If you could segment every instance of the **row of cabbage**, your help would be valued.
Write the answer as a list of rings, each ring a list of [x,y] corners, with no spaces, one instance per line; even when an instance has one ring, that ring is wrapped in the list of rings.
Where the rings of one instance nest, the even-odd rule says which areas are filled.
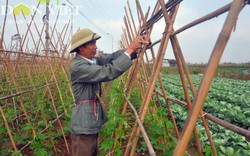
[[[246,129],[250,129],[250,81],[242,80],[237,80],[222,78],[214,78],[214,79],[210,88],[206,99],[204,105],[203,110],[213,115],[229,122]],[[165,84],[165,88],[169,94],[169,96],[175,97],[181,100],[185,100],[185,97],[180,78],[178,75],[167,75],[162,77]],[[197,91],[201,80],[202,76],[198,75],[192,75],[192,79]],[[189,94],[192,101],[193,95],[189,89]]]
[[[237,80],[222,78],[217,78],[215,77],[211,85],[203,107],[203,110],[219,118],[241,127],[245,129],[250,130],[250,81],[242,80]],[[227,130],[220,126],[211,122],[209,125],[212,135],[214,141],[218,151],[219,155],[250,155],[250,143],[245,140],[245,138],[231,131]],[[164,83],[164,86],[168,96],[185,101],[185,97],[180,77],[179,75],[161,75],[162,79]],[[199,131],[201,143],[202,145],[204,154],[208,155],[212,154],[202,123],[198,121],[197,127]],[[177,105],[172,104],[171,106],[174,112],[178,125],[182,127],[187,116],[187,111]],[[192,80],[197,91],[203,75],[192,75]],[[193,101],[193,95],[189,88],[189,95]],[[159,87],[159,84],[156,85]]]

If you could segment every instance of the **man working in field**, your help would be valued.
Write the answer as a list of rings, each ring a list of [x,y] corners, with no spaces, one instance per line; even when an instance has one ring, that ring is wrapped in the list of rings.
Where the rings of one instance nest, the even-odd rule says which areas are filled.
[[[75,58],[71,61],[70,72],[71,78],[73,91],[75,99],[75,105],[72,109],[71,123],[70,128],[71,132],[72,148],[72,156],[93,156],[97,155],[97,142],[98,134],[101,130],[103,125],[107,120],[100,103],[97,97],[101,95],[101,82],[104,82],[112,80],[123,74],[132,64],[131,58],[132,59],[136,58],[136,50],[142,47],[142,44],[145,43],[145,36],[140,36],[133,40],[126,50],[121,50],[111,54],[98,57],[94,57],[96,54],[96,48],[97,50],[96,41],[101,37],[89,29],[81,29],[73,35],[71,43],[71,49],[69,53],[76,52]]]

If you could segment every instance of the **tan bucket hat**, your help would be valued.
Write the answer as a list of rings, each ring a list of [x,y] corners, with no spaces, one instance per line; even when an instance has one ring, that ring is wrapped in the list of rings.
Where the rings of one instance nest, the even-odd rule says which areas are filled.
[[[91,30],[86,28],[87,29],[82,29],[78,31],[72,36],[71,45],[70,53],[75,52],[76,52],[78,47],[89,42],[93,40],[97,40],[101,38],[102,37],[98,35]]]

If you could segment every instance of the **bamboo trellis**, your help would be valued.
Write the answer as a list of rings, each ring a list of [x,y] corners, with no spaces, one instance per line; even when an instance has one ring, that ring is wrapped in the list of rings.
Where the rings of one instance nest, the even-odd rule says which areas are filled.
[[[150,101],[156,102],[159,96],[163,97],[169,113],[170,119],[174,125],[173,129],[178,142],[174,152],[176,156],[183,155],[186,151],[187,145],[190,140],[191,134],[194,134],[196,147],[198,155],[203,155],[197,130],[195,125],[199,116],[201,117],[212,151],[213,155],[217,155],[216,149],[209,128],[208,120],[220,125],[245,137],[250,141],[250,133],[249,131],[215,117],[201,109],[222,55],[238,16],[240,12],[249,1],[245,0],[235,0],[211,13],[192,22],[184,26],[177,30],[174,30],[174,25],[182,0],[170,0],[166,3],[162,0],[158,0],[150,17],[150,7],[144,14],[139,1],[135,0],[138,23],[137,27],[129,1],[124,9],[125,11],[123,34],[119,43],[119,48],[126,48],[131,41],[138,35],[146,34],[150,45],[144,45],[138,57],[134,62],[134,66],[129,70],[125,88],[126,88],[124,97],[126,101],[122,107],[121,114],[128,114],[128,106],[131,107],[136,117],[131,134],[124,146],[125,147],[123,155],[136,155],[136,149],[140,140],[139,136],[141,132],[146,143],[150,155],[156,155],[154,148],[150,142],[150,135],[143,126],[147,113],[156,111],[157,107],[149,108]],[[22,13],[23,21],[26,21],[26,31],[19,43],[18,51],[14,51],[12,45],[8,47],[5,42],[6,35],[5,31],[7,24],[7,12],[4,18],[2,29],[0,35],[0,71],[1,75],[0,98],[1,127],[0,138],[8,141],[0,142],[0,151],[11,149],[15,151],[23,151],[29,149],[40,148],[33,145],[38,141],[52,145],[43,147],[52,148],[54,155],[60,155],[58,152],[57,133],[61,133],[63,144],[59,144],[70,153],[70,147],[65,130],[70,125],[65,118],[68,118],[68,111],[73,101],[73,95],[70,84],[68,68],[70,57],[67,53],[70,37],[68,30],[70,22],[69,20],[61,30],[57,30],[59,15],[59,11],[55,23],[50,29],[50,49],[47,49],[43,38],[45,29],[45,23],[40,27],[33,19],[29,22]],[[200,89],[196,90],[193,83],[178,40],[177,35],[187,29],[227,12],[227,17],[210,57],[206,71],[200,84]],[[161,78],[160,70],[170,42],[176,60],[186,102],[168,97]],[[170,105],[171,101],[188,109],[188,114],[184,126],[180,132],[176,121],[174,112]],[[143,97],[138,113],[128,98],[132,95],[132,91],[139,79],[144,81],[139,81]],[[162,19],[165,23],[162,36],[159,40],[153,41],[151,38],[155,23]],[[19,34],[20,29],[25,29],[19,26],[14,15],[15,25],[12,30]],[[189,85],[195,100],[192,103],[188,91]],[[150,64],[150,54],[154,63],[148,70],[145,64]],[[156,90],[156,82],[159,82],[161,90]],[[36,12],[29,18],[34,19],[36,15]],[[162,145],[166,143],[166,140],[161,140]],[[117,147],[115,142],[112,151]],[[8,5],[8,0],[6,0],[6,8]],[[23,136],[22,140],[17,137]],[[156,45],[160,47],[157,50]],[[117,140],[117,134],[114,139]],[[118,125],[118,129],[122,128]]]
[[[139,1],[136,0],[136,8],[138,19],[138,28],[136,28],[129,3],[128,4],[128,9],[131,13],[129,18],[126,7],[124,20],[125,24],[124,33],[119,44],[120,48],[125,48],[131,41],[133,36],[145,34],[147,35],[147,39],[151,44],[143,47],[140,53],[139,59],[135,62],[135,66],[129,71],[129,79],[126,86],[126,95],[130,96],[136,78],[139,77],[146,80],[142,85],[146,88],[143,94],[143,102],[142,102],[138,113],[140,117],[140,124],[144,122],[145,116],[149,110],[149,103],[152,99],[155,92],[163,96],[170,114],[178,140],[178,143],[175,149],[174,156],[184,155],[192,132],[195,136],[196,148],[199,155],[202,155],[202,151],[196,129],[195,125],[199,116],[201,117],[208,138],[212,149],[213,155],[217,155],[216,149],[210,132],[207,120],[212,121],[245,137],[249,142],[250,136],[250,132],[244,129],[215,117],[210,114],[203,112],[201,108],[207,95],[210,86],[215,72],[218,66],[219,62],[238,16],[240,12],[249,1],[243,0],[235,0],[231,3],[228,4],[205,16],[193,21],[177,30],[174,30],[173,25],[176,20],[176,15],[182,0],[170,0],[165,4],[163,0],[158,0],[153,11],[152,16],[148,19],[149,10],[144,14],[142,11]],[[177,35],[187,29],[218,16],[228,11],[228,14],[222,29],[219,35],[210,58],[206,71],[200,84],[200,89],[196,90],[193,83],[178,40]],[[177,64],[182,83],[183,89],[185,96],[186,102],[184,103],[178,100],[167,97],[160,75],[160,70],[169,40],[171,43],[172,47]],[[184,126],[181,133],[181,135],[177,127],[173,112],[170,107],[169,100],[189,109],[188,115]],[[140,133],[142,128],[137,126],[138,119],[134,122],[134,126],[125,150],[124,155],[135,155],[135,151],[138,144]],[[164,28],[162,38],[152,43],[150,36],[152,32],[154,24],[162,19],[165,20],[166,27]],[[149,72],[145,70],[145,63],[150,64],[148,51],[150,51],[153,62],[153,68]],[[188,92],[188,84],[194,97],[194,102],[191,102]],[[158,50],[157,56],[154,55],[154,46],[160,43]],[[156,87],[155,86],[157,80],[161,86],[161,91],[155,91]],[[124,103],[122,114],[125,114],[127,109],[127,103]],[[143,67],[143,72],[139,72],[139,66]],[[187,85],[187,83],[185,79],[189,80]],[[131,19],[133,23],[130,23]],[[133,24],[134,27],[130,26]]]
[[[20,29],[24,30],[24,34],[19,41],[17,50],[10,48],[5,45],[7,32],[6,27],[10,26],[6,20],[9,18],[7,12],[4,18],[3,25],[1,32],[0,54],[1,80],[0,97],[1,127],[1,134],[0,153],[7,154],[8,150],[19,151],[22,153],[25,151],[35,150],[41,148],[50,148],[55,155],[59,155],[58,150],[66,149],[67,153],[70,154],[70,148],[67,137],[69,132],[64,130],[69,126],[69,122],[65,119],[69,115],[67,110],[71,107],[73,99],[68,70],[69,66],[70,55],[66,55],[70,39],[70,33],[68,29],[70,21],[66,21],[62,30],[57,30],[58,25],[57,22],[59,18],[59,11],[52,28],[50,26],[50,39],[49,48],[45,46],[43,35],[46,22],[39,26],[34,19],[36,15],[37,9],[36,9],[28,21],[26,16],[22,13],[23,20],[26,26],[19,24],[13,13],[14,25],[11,25],[12,33],[20,34]],[[6,7],[8,7],[8,0],[6,0]],[[61,133],[57,137],[56,133]],[[63,141],[58,143],[58,139]],[[38,2],[37,7],[41,6]],[[5,143],[1,141],[6,140]]]

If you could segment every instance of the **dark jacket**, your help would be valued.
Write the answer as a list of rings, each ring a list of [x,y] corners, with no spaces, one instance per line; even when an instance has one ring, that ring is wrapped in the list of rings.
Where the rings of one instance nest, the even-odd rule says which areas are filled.
[[[112,80],[123,74],[132,64],[132,62],[129,57],[124,54],[124,50],[119,51],[112,54],[102,56],[96,58],[97,61],[97,65],[92,64],[77,54],[71,63],[70,70],[72,85],[76,105],[72,109],[71,123],[70,126],[71,133],[76,134],[95,134],[101,132],[102,126],[106,121],[106,117],[101,106],[96,97],[96,93],[100,95],[101,89],[101,82],[104,82]]]

